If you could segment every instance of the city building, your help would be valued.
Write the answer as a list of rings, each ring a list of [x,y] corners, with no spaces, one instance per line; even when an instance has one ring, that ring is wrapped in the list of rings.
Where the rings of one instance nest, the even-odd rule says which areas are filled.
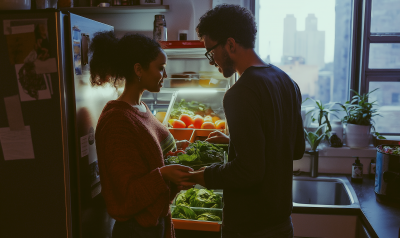
[[[305,64],[310,65],[316,65],[320,68],[324,67],[325,47],[325,31],[319,31],[317,28],[318,19],[316,18],[315,14],[308,14],[305,20],[305,31],[297,31],[296,20],[293,14],[287,14],[284,20],[284,25],[283,54],[282,58],[287,57],[303,57],[305,60]]]

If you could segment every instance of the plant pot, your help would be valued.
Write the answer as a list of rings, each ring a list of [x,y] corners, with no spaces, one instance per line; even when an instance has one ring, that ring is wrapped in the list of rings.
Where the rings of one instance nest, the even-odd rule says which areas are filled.
[[[314,178],[318,176],[318,170],[319,154],[319,150],[308,150],[310,151],[305,151],[305,154],[307,154],[311,156],[310,159],[310,176]]]
[[[348,147],[355,148],[362,148],[367,147],[369,146],[370,138],[370,134],[371,126],[358,125],[352,124],[347,124],[346,129],[346,143]]]

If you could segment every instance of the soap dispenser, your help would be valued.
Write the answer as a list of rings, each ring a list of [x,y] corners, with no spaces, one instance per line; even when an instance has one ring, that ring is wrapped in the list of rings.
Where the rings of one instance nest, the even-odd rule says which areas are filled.
[[[359,157],[356,157],[355,163],[353,163],[352,168],[352,172],[351,181],[354,182],[362,182],[363,178],[363,164],[360,162]]]

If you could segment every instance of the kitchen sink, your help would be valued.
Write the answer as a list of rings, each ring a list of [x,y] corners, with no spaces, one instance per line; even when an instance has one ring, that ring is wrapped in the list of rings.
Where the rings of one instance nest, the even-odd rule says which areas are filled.
[[[296,204],[321,205],[326,206],[351,206],[358,202],[353,189],[348,181],[345,177],[339,178],[341,177],[319,177],[315,178],[305,177],[293,177],[293,203]]]

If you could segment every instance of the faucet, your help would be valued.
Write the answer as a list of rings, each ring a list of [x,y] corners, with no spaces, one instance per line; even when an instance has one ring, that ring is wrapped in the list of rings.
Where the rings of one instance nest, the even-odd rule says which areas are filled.
[[[305,151],[305,153],[311,155],[310,160],[310,173],[312,178],[314,178],[318,176],[318,169],[319,151],[317,150],[314,151],[312,150],[308,151]]]

